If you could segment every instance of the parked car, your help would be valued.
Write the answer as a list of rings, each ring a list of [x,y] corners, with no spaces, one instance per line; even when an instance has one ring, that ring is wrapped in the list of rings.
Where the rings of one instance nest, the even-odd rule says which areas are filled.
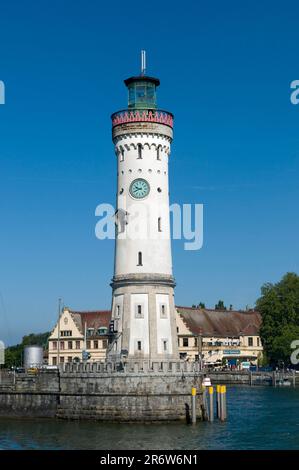
[[[242,361],[240,367],[241,365],[241,370],[249,370],[251,365],[250,362],[246,361]]]
[[[41,368],[42,371],[56,371],[58,370],[58,366],[56,365],[43,365]]]
[[[38,373],[38,368],[34,367],[31,367],[27,369],[27,373],[30,375],[37,375]]]

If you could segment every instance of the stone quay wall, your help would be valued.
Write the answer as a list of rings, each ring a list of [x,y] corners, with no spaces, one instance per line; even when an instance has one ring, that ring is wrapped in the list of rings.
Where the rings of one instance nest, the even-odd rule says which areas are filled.
[[[225,384],[232,385],[236,384],[243,385],[257,386],[261,385],[262,386],[267,385],[274,386],[278,385],[280,381],[288,380],[293,386],[299,386],[299,375],[294,371],[249,371],[244,371],[216,371],[206,372],[209,377],[210,377],[213,384]]]
[[[204,415],[202,394],[201,389],[202,377],[200,373],[192,367],[179,365],[174,367],[161,364],[148,369],[142,364],[128,366],[119,371],[119,366],[104,364],[80,364],[73,367],[69,366],[64,367],[58,372],[48,372],[44,371],[32,377],[26,374],[16,374],[12,379],[10,384],[6,379],[5,387],[0,385],[0,416],[41,417],[54,417],[64,419],[84,419],[120,422],[130,422],[137,421],[141,422],[189,420],[191,411],[191,388],[196,387],[198,391],[196,402],[196,411],[198,419],[202,419]]]

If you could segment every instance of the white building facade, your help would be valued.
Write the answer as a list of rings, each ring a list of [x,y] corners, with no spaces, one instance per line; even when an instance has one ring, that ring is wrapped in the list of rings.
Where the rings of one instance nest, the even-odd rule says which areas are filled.
[[[172,271],[169,200],[168,164],[173,133],[173,117],[171,113],[156,109],[156,90],[159,84],[158,79],[142,75],[125,80],[129,95],[128,108],[112,115],[112,135],[117,160],[116,235],[114,276],[112,282],[113,295],[112,306],[112,327],[113,335],[108,354],[108,358],[117,360],[122,358],[154,361],[159,360],[175,360],[179,359],[174,302],[174,288],[175,284]]]

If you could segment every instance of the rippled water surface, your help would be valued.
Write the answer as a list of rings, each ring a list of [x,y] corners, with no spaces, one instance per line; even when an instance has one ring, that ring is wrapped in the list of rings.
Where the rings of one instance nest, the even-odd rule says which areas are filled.
[[[182,423],[160,424],[111,424],[95,422],[71,422],[59,420],[41,419],[8,419],[0,418],[0,449],[299,449],[299,389],[263,387],[259,388],[239,387],[230,387],[228,391],[228,422],[199,423],[194,426]]]

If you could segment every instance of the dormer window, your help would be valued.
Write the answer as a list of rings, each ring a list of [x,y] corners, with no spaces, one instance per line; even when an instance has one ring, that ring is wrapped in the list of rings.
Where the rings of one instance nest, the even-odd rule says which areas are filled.
[[[106,327],[100,327],[98,330],[98,334],[101,335],[106,335],[108,332],[108,328]]]

